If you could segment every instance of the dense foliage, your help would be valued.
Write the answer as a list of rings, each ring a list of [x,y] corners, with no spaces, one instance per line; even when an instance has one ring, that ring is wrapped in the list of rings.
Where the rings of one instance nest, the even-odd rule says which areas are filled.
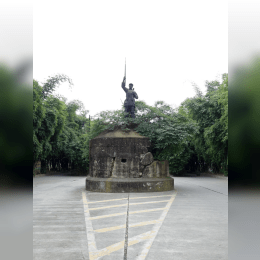
[[[204,96],[197,87],[195,97],[186,99],[177,110],[162,101],[158,101],[152,106],[147,105],[144,101],[136,101],[136,119],[125,118],[123,107],[119,110],[113,111],[103,111],[90,120],[87,116],[87,112],[80,101],[75,101],[68,103],[60,97],[52,95],[54,90],[60,82],[68,81],[71,85],[71,81],[67,76],[59,75],[51,78],[41,87],[38,82],[34,80],[34,133],[33,137],[34,145],[34,161],[41,160],[43,166],[47,165],[56,170],[67,170],[76,169],[87,173],[89,161],[89,141],[103,131],[107,129],[112,129],[120,124],[126,132],[128,123],[134,123],[138,124],[136,131],[150,139],[152,144],[151,151],[157,160],[169,160],[170,172],[177,175],[187,171],[205,171],[210,167],[215,172],[227,172],[227,159],[228,127],[227,123],[228,107],[227,99],[228,87],[228,74],[222,74],[222,82],[216,81],[206,82],[207,92]]]
[[[228,142],[228,74],[223,74],[221,83],[218,81],[206,82],[207,92],[205,96],[197,89],[196,97],[187,99],[183,102],[179,109],[179,113],[180,113],[191,119],[196,123],[198,130],[194,135],[191,144],[194,148],[195,153],[198,159],[199,164],[206,168],[210,166],[214,172],[221,172],[227,173]]]
[[[85,171],[87,161],[82,157],[83,145],[85,139],[83,129],[88,120],[86,117],[87,112],[84,108],[82,102],[76,100],[67,104],[63,97],[52,95],[54,91],[61,82],[68,81],[71,85],[71,80],[67,77],[62,75],[58,75],[48,79],[46,83],[41,87],[37,81],[33,80],[33,135],[34,163],[40,159],[42,166],[42,171],[45,172],[48,167],[54,170],[61,170],[75,169]]]

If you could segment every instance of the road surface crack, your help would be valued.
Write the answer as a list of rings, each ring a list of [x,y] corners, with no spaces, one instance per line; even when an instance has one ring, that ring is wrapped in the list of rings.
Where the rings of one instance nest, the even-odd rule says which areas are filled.
[[[124,256],[123,260],[127,260],[127,256],[128,240],[128,227],[129,211],[129,193],[128,195],[128,199],[127,208],[126,223],[125,239],[124,250]]]

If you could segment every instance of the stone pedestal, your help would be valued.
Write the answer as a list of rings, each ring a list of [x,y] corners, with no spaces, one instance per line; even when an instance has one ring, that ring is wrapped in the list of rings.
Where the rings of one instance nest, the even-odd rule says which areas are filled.
[[[174,181],[171,177],[163,178],[100,178],[92,177],[88,176],[86,180],[86,188],[88,191],[99,192],[113,193],[136,192],[159,192],[173,190],[174,188]]]
[[[112,131],[106,131],[90,141],[90,162],[89,175],[86,180],[86,189],[91,191],[108,192],[137,192],[160,191],[172,190],[174,181],[169,175],[169,166],[168,161],[154,161],[152,154],[148,150],[150,143],[149,138],[140,135],[132,129],[126,133],[119,127],[118,127]]]

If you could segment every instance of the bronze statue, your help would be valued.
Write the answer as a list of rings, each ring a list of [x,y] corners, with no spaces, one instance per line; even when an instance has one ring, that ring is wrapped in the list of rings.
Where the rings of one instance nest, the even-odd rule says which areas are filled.
[[[126,77],[124,77],[121,85],[123,89],[126,93],[126,98],[124,102],[125,112],[126,113],[125,117],[129,117],[129,113],[132,118],[135,118],[135,99],[138,99],[138,95],[137,94],[134,90],[133,88],[133,84],[131,82],[129,85],[129,89],[125,87],[125,83]]]

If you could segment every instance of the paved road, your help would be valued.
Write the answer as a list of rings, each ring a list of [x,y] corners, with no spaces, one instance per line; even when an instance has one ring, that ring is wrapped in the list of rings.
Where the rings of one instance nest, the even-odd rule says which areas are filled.
[[[203,260],[215,260],[228,259],[228,181],[224,179],[219,179],[208,177],[175,177],[175,190],[168,192],[150,193],[110,194],[89,192],[85,191],[85,177],[48,176],[34,178],[34,260],[88,260],[102,259],[107,260],[139,260],[143,259],[152,260],[165,259],[184,260],[188,259]]]

